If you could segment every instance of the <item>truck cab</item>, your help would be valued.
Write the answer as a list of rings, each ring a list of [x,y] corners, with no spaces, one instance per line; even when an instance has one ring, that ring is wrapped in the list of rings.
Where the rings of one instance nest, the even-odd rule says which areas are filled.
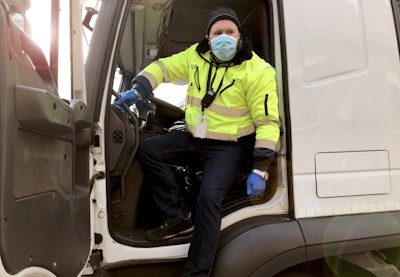
[[[181,276],[191,239],[190,234],[156,242],[145,240],[145,231],[159,223],[160,215],[153,201],[136,152],[143,139],[184,127],[186,81],[163,84],[154,91],[154,98],[139,105],[134,105],[124,114],[113,104],[119,92],[129,89],[133,78],[146,66],[159,58],[177,53],[204,38],[209,12],[218,6],[229,6],[237,13],[244,30],[250,34],[255,52],[275,68],[282,128],[277,155],[269,170],[267,188],[262,198],[255,201],[246,196],[246,179],[251,169],[245,164],[224,199],[221,232],[212,276],[400,276],[400,115],[397,105],[400,101],[400,1],[314,0],[213,0],[97,0],[43,1],[38,17],[48,16],[47,25],[35,29],[28,11],[34,8],[35,1],[0,0],[0,276]],[[189,207],[196,210],[196,193],[202,177],[202,163],[188,158],[170,165]],[[35,37],[35,32],[42,38],[47,29],[50,36],[44,48]]]

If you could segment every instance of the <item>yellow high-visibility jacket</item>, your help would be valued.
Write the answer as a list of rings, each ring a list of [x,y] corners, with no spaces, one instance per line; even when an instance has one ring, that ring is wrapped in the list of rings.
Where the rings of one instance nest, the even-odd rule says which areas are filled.
[[[201,54],[196,51],[197,43],[184,51],[165,58],[161,58],[147,66],[139,75],[146,77],[153,89],[163,82],[172,82],[180,80],[188,80],[188,89],[186,99],[185,121],[187,130],[196,137],[196,129],[201,121],[206,122],[205,138],[229,141],[235,141],[239,138],[256,132],[256,142],[255,147],[266,148],[276,151],[278,141],[280,133],[280,125],[278,107],[278,100],[276,88],[275,69],[253,51],[251,58],[238,64],[225,64],[217,66],[211,57],[211,51]],[[201,101],[208,90],[212,90],[217,94],[211,105],[206,108],[202,108]]]

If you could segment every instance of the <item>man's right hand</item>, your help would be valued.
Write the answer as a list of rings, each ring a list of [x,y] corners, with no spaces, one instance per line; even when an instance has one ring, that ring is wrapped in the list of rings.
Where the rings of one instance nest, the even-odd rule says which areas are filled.
[[[134,89],[130,89],[119,94],[120,98],[116,100],[115,104],[121,111],[125,113],[126,111],[124,107],[123,106],[124,103],[129,107],[136,103],[137,102],[141,99],[141,96],[138,91]]]

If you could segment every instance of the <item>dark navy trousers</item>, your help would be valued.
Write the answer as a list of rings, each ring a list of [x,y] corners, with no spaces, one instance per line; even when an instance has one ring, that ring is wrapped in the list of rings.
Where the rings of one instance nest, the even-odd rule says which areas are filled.
[[[141,144],[139,151],[141,164],[147,181],[151,188],[156,204],[164,212],[166,217],[175,217],[185,215],[187,211],[183,198],[169,164],[176,164],[176,161],[196,157],[202,160],[204,167],[204,172],[197,201],[195,223],[195,227],[190,247],[184,276],[209,276],[212,269],[217,247],[221,224],[222,202],[226,193],[233,182],[248,148],[254,145],[244,140],[240,143],[234,142],[193,138],[191,134],[184,131],[173,131],[169,133],[145,139]]]

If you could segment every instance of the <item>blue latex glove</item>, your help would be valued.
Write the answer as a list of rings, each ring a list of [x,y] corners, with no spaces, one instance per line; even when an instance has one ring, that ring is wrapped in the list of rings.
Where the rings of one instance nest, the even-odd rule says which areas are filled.
[[[251,173],[248,178],[246,183],[247,187],[247,193],[250,198],[258,198],[262,196],[262,194],[266,188],[266,183],[264,179],[260,176],[255,173]]]
[[[136,102],[140,100],[140,94],[135,89],[131,89],[120,93],[120,98],[116,100],[115,104],[122,112],[126,113],[126,111],[124,107],[123,108],[123,103],[124,103],[129,107],[136,103]]]

